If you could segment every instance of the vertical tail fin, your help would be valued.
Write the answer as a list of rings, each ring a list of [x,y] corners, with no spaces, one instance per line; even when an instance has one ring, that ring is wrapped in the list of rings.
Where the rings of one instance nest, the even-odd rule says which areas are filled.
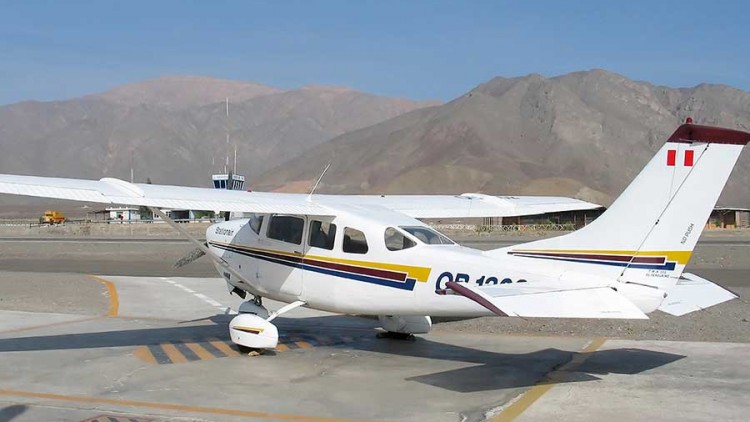
[[[507,254],[527,259],[530,266],[546,261],[555,261],[563,270],[663,288],[672,287],[680,276],[743,148],[750,140],[750,133],[714,127],[685,124],[679,127],[654,157],[605,213],[589,225],[575,232],[559,237],[524,244],[489,252],[494,255]]]

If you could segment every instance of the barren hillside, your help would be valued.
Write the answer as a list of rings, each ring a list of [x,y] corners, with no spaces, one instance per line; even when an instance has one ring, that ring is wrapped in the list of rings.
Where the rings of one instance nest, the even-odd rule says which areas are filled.
[[[260,188],[283,189],[289,184],[314,179],[328,161],[334,161],[320,188],[320,192],[373,193],[458,193],[472,191],[500,194],[551,194],[572,196],[604,204],[610,203],[640,170],[676,127],[689,115],[696,123],[723,126],[745,130],[750,129],[750,93],[719,85],[700,85],[693,88],[675,89],[632,80],[600,69],[547,78],[537,75],[515,78],[495,78],[445,105],[413,111],[373,126],[342,135],[318,147],[312,152],[283,164],[265,174],[259,183]],[[750,155],[742,156],[720,202],[728,205],[750,206]]]
[[[412,110],[437,103],[375,96],[341,87],[307,87],[286,91],[248,82],[222,80],[204,77],[179,76],[165,78],[119,87],[105,93],[59,102],[26,102],[0,107],[0,172],[54,176],[89,178],[108,176],[129,179],[132,162],[137,180],[144,181],[149,177],[154,183],[209,186],[211,173],[222,170],[226,155],[233,155],[233,146],[237,144],[239,157],[238,172],[252,179],[264,171],[338,135],[372,125]],[[230,116],[227,120],[224,101],[230,97]],[[232,144],[227,148],[225,134],[229,130]]]

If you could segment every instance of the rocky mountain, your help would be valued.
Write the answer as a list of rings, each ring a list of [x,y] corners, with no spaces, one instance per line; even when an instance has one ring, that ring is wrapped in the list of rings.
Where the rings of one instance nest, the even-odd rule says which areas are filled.
[[[176,76],[122,86],[107,92],[65,101],[47,102],[31,101],[0,107],[0,172],[83,178],[117,177],[129,180],[131,164],[137,181],[152,179],[152,183],[209,186],[211,173],[223,170],[226,155],[233,156],[234,144],[238,147],[238,172],[252,179],[266,170],[338,135],[369,126],[410,111],[437,103],[375,96],[345,88],[314,86],[285,91],[251,82],[221,80],[206,77]],[[230,99],[230,116],[226,117],[225,97]],[[229,147],[226,141],[227,130],[231,139]]]
[[[283,92],[281,90],[271,87],[247,81],[224,80],[201,76],[176,75],[120,86],[103,93],[91,95],[91,98],[100,99],[119,104],[132,106],[145,105],[173,108],[186,108],[222,102],[227,98],[231,98],[233,102],[243,102],[256,97]]]
[[[691,88],[676,89],[630,80],[620,75],[602,70],[592,70],[548,78],[538,75],[515,78],[496,78],[441,106],[418,109],[372,126],[344,134],[266,173],[256,185],[261,188],[284,190],[305,189],[330,160],[332,165],[319,188],[320,192],[343,193],[446,193],[479,192],[499,194],[550,194],[572,196],[607,205],[621,192],[681,122],[689,115],[699,124],[718,125],[750,131],[750,93],[726,86],[704,84]],[[750,154],[744,153],[719,203],[750,207]]]

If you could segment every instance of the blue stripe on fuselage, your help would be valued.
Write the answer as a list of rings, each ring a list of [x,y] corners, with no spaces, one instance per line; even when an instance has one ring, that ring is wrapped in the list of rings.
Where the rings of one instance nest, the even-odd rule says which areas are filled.
[[[396,282],[366,275],[346,272],[305,264],[300,256],[300,262],[296,262],[282,258],[274,258],[225,245],[210,242],[210,245],[220,249],[236,253],[253,258],[290,267],[302,269],[314,272],[373,284],[405,290],[413,290],[417,280],[412,278],[407,278],[405,282]]]

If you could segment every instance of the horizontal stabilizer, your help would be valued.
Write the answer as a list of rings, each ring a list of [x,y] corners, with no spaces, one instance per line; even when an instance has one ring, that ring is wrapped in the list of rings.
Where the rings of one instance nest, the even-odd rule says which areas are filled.
[[[676,285],[676,286],[669,290],[667,297],[658,309],[671,315],[680,316],[710,307],[738,297],[734,294],[710,281],[691,273],[684,273]]]
[[[494,308],[498,309],[509,316],[532,317],[567,318],[622,319],[649,319],[637,306],[610,287],[598,287],[567,290],[561,290],[502,296],[492,295],[491,290],[485,291],[478,287],[462,283],[460,289],[453,289],[454,293],[462,295],[476,302],[495,313],[499,314]],[[491,306],[487,306],[486,301],[491,302]]]

